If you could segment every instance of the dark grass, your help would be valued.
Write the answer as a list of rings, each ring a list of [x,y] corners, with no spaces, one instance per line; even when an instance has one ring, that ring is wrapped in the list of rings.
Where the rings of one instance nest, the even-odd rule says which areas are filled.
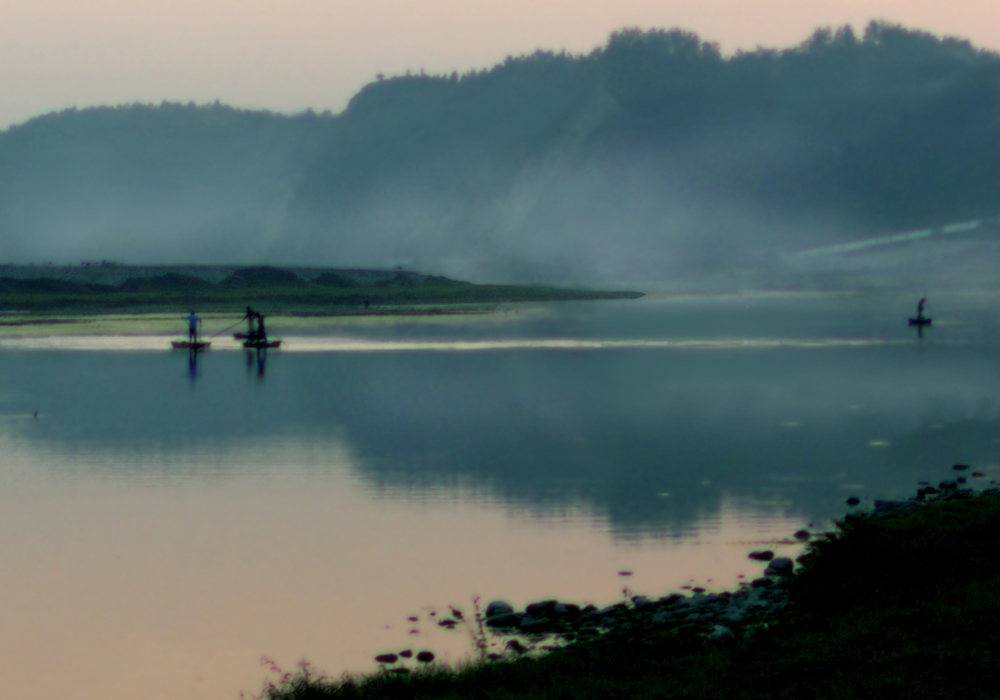
[[[272,700],[335,698],[478,698],[487,699],[526,698],[551,700],[601,698],[828,698],[832,700],[862,698],[997,698],[1000,691],[1000,493],[975,494],[960,493],[893,520],[851,515],[838,524],[837,532],[815,538],[802,558],[802,569],[789,584],[793,604],[750,637],[710,643],[693,626],[666,633],[642,627],[567,647],[543,657],[469,663],[453,668],[435,665],[403,676],[383,672],[331,680],[297,672],[265,688],[262,697]]]
[[[90,313],[151,310],[162,311],[185,311],[194,308],[204,311],[234,312],[243,310],[247,304],[265,308],[271,313],[302,311],[311,312],[354,313],[374,312],[387,306],[407,306],[433,304],[494,304],[508,302],[530,302],[612,299],[633,299],[642,296],[639,292],[578,290],[528,285],[479,285],[449,281],[441,284],[426,284],[411,287],[389,286],[339,287],[316,285],[285,287],[265,285],[233,287],[211,286],[181,291],[153,290],[128,291],[113,287],[67,291],[60,289],[0,291],[0,309],[36,312]]]

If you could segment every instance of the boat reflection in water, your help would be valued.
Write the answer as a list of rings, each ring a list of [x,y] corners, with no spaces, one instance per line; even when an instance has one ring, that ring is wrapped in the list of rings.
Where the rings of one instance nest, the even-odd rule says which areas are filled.
[[[245,354],[246,358],[246,370],[248,375],[250,375],[255,363],[257,370],[257,379],[262,380],[265,375],[267,352],[266,348],[259,347],[254,350],[248,349]],[[254,361],[256,356],[256,364]]]
[[[199,353],[197,349],[191,348],[188,353],[188,377],[193,387],[198,378],[199,371],[197,361]]]

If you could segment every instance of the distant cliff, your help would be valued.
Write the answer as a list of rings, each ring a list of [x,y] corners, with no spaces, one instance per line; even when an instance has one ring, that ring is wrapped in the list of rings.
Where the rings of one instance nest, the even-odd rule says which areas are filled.
[[[44,116],[0,133],[0,237],[9,260],[72,262],[105,257],[137,263],[255,262],[346,267],[412,266],[470,279],[516,281],[644,280],[713,273],[734,264],[768,266],[778,252],[824,246],[888,232],[1000,214],[1000,58],[963,42],[874,22],[864,32],[819,30],[799,47],[721,55],[717,47],[688,32],[623,30],[589,55],[541,53],[510,59],[490,70],[442,76],[408,75],[376,81],[362,89],[342,114],[284,116],[212,106],[170,104],[70,111]]]

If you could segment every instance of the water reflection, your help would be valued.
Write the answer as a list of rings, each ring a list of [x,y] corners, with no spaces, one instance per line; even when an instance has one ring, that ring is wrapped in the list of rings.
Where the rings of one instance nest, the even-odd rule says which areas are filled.
[[[256,379],[263,380],[265,376],[266,363],[267,357],[267,348],[257,348],[253,350],[248,349],[245,353],[246,365],[246,372],[249,377],[253,372],[256,367]]]
[[[192,386],[193,387],[198,377],[199,370],[198,369],[198,359],[199,351],[193,348],[188,350],[188,374],[189,380]]]
[[[39,407],[51,418],[40,433],[22,438],[42,441],[68,455],[97,449],[139,454],[169,452],[194,446],[205,454],[222,455],[248,438],[325,440],[330,434],[345,435],[357,457],[356,467],[372,490],[408,498],[428,489],[451,488],[458,481],[478,484],[496,499],[539,512],[581,502],[615,534],[685,532],[700,513],[717,507],[724,497],[788,500],[811,520],[839,514],[847,491],[863,490],[881,497],[909,494],[917,480],[931,478],[953,461],[1000,462],[989,433],[998,427],[996,397],[1000,396],[1000,373],[991,355],[969,347],[929,346],[923,359],[905,346],[873,348],[565,352],[529,351],[474,353],[282,354],[280,371],[268,377],[266,397],[249,390],[239,373],[264,378],[267,354],[247,353],[241,364],[232,353],[214,354],[211,373],[200,373],[202,360],[191,360],[200,391],[187,396],[168,380],[167,353],[8,353],[0,377],[24,413]],[[140,459],[113,466],[120,473],[142,468]]]
[[[631,570],[630,589],[657,596],[689,584],[723,589],[763,569],[745,558],[751,548],[775,548],[794,556],[790,533],[844,513],[846,496],[904,497],[923,479],[939,482],[952,463],[966,462],[996,478],[1000,465],[1000,368],[989,314],[935,311],[935,331],[918,344],[900,319],[912,306],[888,308],[710,300],[689,306],[677,303],[573,308],[561,315],[539,313],[519,323],[358,328],[293,339],[288,352],[248,353],[227,340],[187,364],[198,391],[179,379],[182,361],[159,336],[95,336],[81,353],[79,339],[3,339],[0,369],[0,547],[7,641],[0,640],[0,671],[11,696],[102,698],[223,697],[259,687],[262,653],[291,668],[303,655],[331,673],[372,670],[374,654],[410,643],[408,617],[480,596],[524,603],[550,597],[605,605],[620,599],[620,570]],[[432,629],[420,629],[420,644],[451,660],[469,651],[466,639]]]

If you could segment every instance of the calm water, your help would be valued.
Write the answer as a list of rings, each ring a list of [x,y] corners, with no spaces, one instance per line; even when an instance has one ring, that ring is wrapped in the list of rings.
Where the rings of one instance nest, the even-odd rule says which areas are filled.
[[[268,328],[288,346],[259,362],[221,335],[193,367],[186,354],[164,351],[169,334],[184,330],[179,318],[145,317],[50,326],[5,326],[0,334],[0,665],[6,693],[23,698],[224,698],[260,688],[262,654],[289,668],[303,657],[330,673],[371,670],[376,652],[428,648],[455,660],[471,648],[462,633],[437,630],[427,614],[453,604],[468,609],[473,595],[523,604],[548,597],[606,604],[619,601],[624,580],[633,591],[659,596],[687,584],[727,589],[762,570],[745,553],[764,544],[795,555],[795,545],[774,544],[810,522],[821,528],[845,512],[845,497],[909,497],[920,479],[940,481],[960,460],[1000,478],[1000,340],[993,296],[936,297],[927,308],[936,321],[921,340],[904,324],[916,299],[839,295],[756,295],[517,307],[488,316],[411,319],[272,319]],[[222,331],[233,319],[207,320],[206,333]]]

